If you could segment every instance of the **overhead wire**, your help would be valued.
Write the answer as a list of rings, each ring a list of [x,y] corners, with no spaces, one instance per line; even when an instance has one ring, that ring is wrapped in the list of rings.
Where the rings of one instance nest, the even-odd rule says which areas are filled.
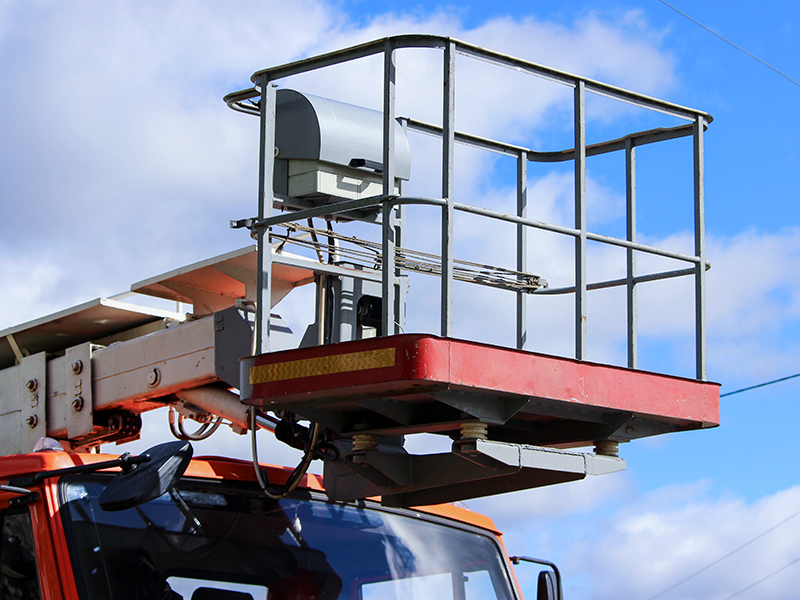
[[[800,86],[800,83],[779,70],[711,29],[702,23],[677,8],[665,0],[659,0],[664,4],[670,8],[727,43],[776,72],[796,85]],[[770,385],[795,378],[800,377],[800,373],[733,391],[719,395],[724,397]]]
[[[665,5],[715,36],[767,67],[794,84],[800,87],[800,83],[780,70],[731,41],[682,11],[665,0],[659,0]],[[799,511],[729,553],[697,571],[688,577],[648,599],[654,600],[679,586],[743,549],[800,514]],[[799,557],[775,571],[729,596],[724,600],[730,600],[749,590],[800,561]],[[719,397],[724,397],[767,386],[799,377],[799,373],[722,394]]]
[[[647,600],[654,600],[662,596],[690,580],[714,566],[758,540],[800,514],[800,511],[798,511],[739,547],[695,572],[682,580],[656,594]],[[760,388],[796,378],[800,377],[800,373],[784,377],[725,393],[720,395],[720,398]],[[788,565],[746,588],[730,597],[730,599],[772,576],[796,562],[800,559],[797,559]]]
[[[648,600],[654,600],[673,590],[716,565],[745,548],[751,544],[765,536],[794,518],[800,515],[800,511],[798,511],[783,520],[755,537],[746,542],[727,554],[719,558],[680,581],[649,598]],[[743,590],[734,595],[737,595],[746,590]],[[777,574],[777,571],[772,574]]]
[[[749,590],[777,574],[781,572],[787,568],[800,561],[800,556],[786,565],[766,576],[754,583],[747,586],[748,587],[743,588],[734,594],[724,599],[725,600],[729,600]]]
[[[724,397],[759,388],[763,387],[788,380],[795,378],[800,377],[800,373],[784,377],[770,381],[747,387],[730,392],[725,393],[720,395],[721,398]]]
[[[797,81],[773,66],[751,53],[734,43],[708,27],[677,8],[665,0],[659,0],[664,4],[673,10],[696,24],[725,42],[769,68],[796,85],[800,87],[800,82]]]

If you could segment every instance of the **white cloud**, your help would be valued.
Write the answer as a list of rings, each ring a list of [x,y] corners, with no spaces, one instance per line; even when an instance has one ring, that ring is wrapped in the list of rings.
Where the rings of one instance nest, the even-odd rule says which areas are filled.
[[[625,473],[601,476],[592,476],[580,481],[471,500],[467,504],[473,509],[486,514],[495,515],[495,524],[508,536],[520,538],[549,522],[572,515],[587,514],[597,510],[607,503],[627,498],[630,494],[630,481]],[[515,532],[521,522],[525,532]]]
[[[590,535],[591,544],[576,544],[569,563],[577,572],[593,574],[590,598],[650,597],[670,587],[751,541],[797,512],[800,488],[794,487],[750,503],[734,497],[709,498],[701,486],[693,485],[658,490],[621,509],[613,518],[602,521]],[[800,519],[793,519],[668,593],[662,598],[727,598],[800,557]],[[752,597],[767,598],[792,597],[796,573],[788,570],[756,587]]]
[[[796,486],[750,502],[732,495],[712,496],[706,481],[663,487],[646,494],[638,493],[626,474],[589,478],[580,482],[472,501],[469,507],[494,517],[510,554],[555,558],[563,573],[566,597],[583,597],[595,600],[618,598],[649,598],[676,585],[675,589],[663,595],[662,599],[725,599],[787,565],[800,556],[800,487]],[[798,567],[793,565],[756,586],[749,597],[770,599],[793,597]],[[534,589],[538,567],[524,564],[515,568],[525,593]],[[699,571],[704,570],[681,585],[682,581]]]
[[[44,305],[33,300],[46,296],[51,287],[62,283],[59,279],[59,273],[53,265],[38,261],[28,261],[21,259],[0,258],[0,277],[2,293],[0,297],[0,314],[16,314],[20,323],[43,316],[49,310],[60,308],[60,304],[56,301]],[[9,322],[8,325],[17,324]]]
[[[572,28],[528,17],[520,21],[508,17],[490,21],[474,31],[476,43],[513,55],[526,57],[535,62],[650,94],[661,92],[674,84],[674,60],[659,48],[663,33],[655,30],[647,23],[640,11],[629,11],[612,20],[604,19],[592,12],[575,22]],[[653,70],[641,69],[644,63],[652,65]]]

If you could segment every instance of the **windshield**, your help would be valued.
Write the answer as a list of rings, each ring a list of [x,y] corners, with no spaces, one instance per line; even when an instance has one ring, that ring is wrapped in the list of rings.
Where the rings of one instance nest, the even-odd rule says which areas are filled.
[[[104,512],[96,500],[111,477],[82,475],[62,478],[63,515],[80,597],[95,600],[309,600],[425,600],[512,600],[513,594],[497,542],[489,535],[404,512],[327,502],[306,497],[271,501],[254,488],[209,481],[184,480],[175,490],[139,507],[117,512]]]

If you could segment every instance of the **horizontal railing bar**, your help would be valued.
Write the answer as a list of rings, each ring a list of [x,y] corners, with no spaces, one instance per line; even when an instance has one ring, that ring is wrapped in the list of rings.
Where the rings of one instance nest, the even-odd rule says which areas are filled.
[[[296,220],[300,220],[330,214],[334,214],[381,205],[387,206],[402,205],[417,205],[422,204],[438,206],[446,206],[446,200],[441,198],[381,196],[328,204],[310,209],[278,215],[259,221],[253,220],[246,225],[251,228],[268,227]],[[547,223],[461,203],[454,203],[455,210],[487,217],[575,237],[581,235],[580,230]],[[630,241],[587,232],[585,236],[588,240],[695,264],[700,264],[701,258]]]
[[[224,96],[223,100],[231,109],[256,116],[260,116],[260,111],[255,104],[245,104],[245,101],[262,96],[260,90],[253,88],[249,88],[247,89],[230,93]]]
[[[475,135],[456,131],[455,136],[456,142],[470,146],[495,152],[501,154],[516,156],[521,152],[534,152],[524,147],[506,143]],[[408,117],[399,117],[399,121],[407,123],[410,130],[441,138],[442,133],[442,128],[443,127]]]
[[[377,206],[384,204],[386,200],[397,197],[377,196],[328,204],[317,207],[294,212],[285,213],[252,223],[251,227],[268,227],[296,220],[306,219],[325,215],[334,214]]]
[[[431,48],[443,47],[450,38],[441,36],[410,34],[382,38],[354,46],[270,68],[258,71],[250,79],[255,84],[264,74],[272,81],[298,74],[352,61],[385,52],[387,40],[391,43],[395,49],[424,47]]]
[[[460,211],[489,217],[505,221],[529,226],[535,228],[577,237],[581,235],[581,230],[555,225],[503,213],[470,205],[455,203],[454,208]],[[639,251],[677,260],[699,264],[701,260],[699,257],[684,254],[607,236],[586,232],[587,240],[598,242]],[[397,202],[403,198],[399,198],[393,202]]]
[[[546,152],[535,151],[524,147],[462,132],[455,132],[456,141],[465,145],[502,154],[516,156],[523,152],[527,152],[529,162],[564,162],[574,159],[574,149],[560,151]],[[667,140],[690,136],[693,132],[693,125],[688,124],[670,128],[661,128],[639,132],[617,139],[586,146],[586,156],[594,156],[617,151],[625,150],[627,141],[631,139],[633,146],[640,146]],[[441,138],[442,130],[440,126],[402,116],[400,120],[405,121],[411,130]]]
[[[637,106],[650,109],[691,121],[695,121],[698,115],[713,119],[707,113],[634,92],[615,86],[579,76],[498,52],[489,50],[479,46],[455,40],[457,45],[457,52],[504,67],[520,70],[553,81],[572,86],[576,86],[578,81],[584,81],[586,91],[623,101]]]
[[[414,34],[388,37],[313,57],[258,71],[250,79],[255,83],[265,77],[271,81],[378,54],[385,52],[387,41],[396,49],[411,48],[441,48],[453,43],[456,47],[456,51],[461,54],[556,81],[562,84],[573,86],[583,80],[588,91],[646,108],[655,110],[694,122],[701,115],[709,124],[713,118],[707,113],[634,92],[562,71],[444,36]]]
[[[636,276],[632,280],[634,284],[685,276],[693,275],[697,272],[695,267],[690,268]],[[612,280],[587,284],[587,290],[593,290],[604,289],[623,286],[628,284],[628,278]],[[550,295],[569,294],[575,292],[575,285],[570,287],[554,288],[542,288],[532,293],[535,295]],[[706,261],[706,270],[710,270],[710,263]]]

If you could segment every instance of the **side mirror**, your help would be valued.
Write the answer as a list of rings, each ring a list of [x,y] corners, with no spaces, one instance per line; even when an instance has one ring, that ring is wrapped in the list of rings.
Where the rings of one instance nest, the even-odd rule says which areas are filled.
[[[158,445],[147,450],[135,460],[123,465],[123,469],[110,483],[100,495],[98,501],[101,508],[107,511],[119,511],[139,505],[159,497],[175,485],[185,471],[192,457],[193,451],[191,444],[185,441],[176,441]]]
[[[540,572],[538,577],[537,594],[537,600],[560,600],[557,594],[557,586],[554,573],[548,570]]]
[[[537,600],[563,600],[563,595],[561,583],[561,575],[557,566],[553,563],[547,560],[524,556],[513,556],[508,558],[512,564],[518,565],[522,562],[534,563],[548,567],[553,570],[543,571],[539,573],[537,587]]]

